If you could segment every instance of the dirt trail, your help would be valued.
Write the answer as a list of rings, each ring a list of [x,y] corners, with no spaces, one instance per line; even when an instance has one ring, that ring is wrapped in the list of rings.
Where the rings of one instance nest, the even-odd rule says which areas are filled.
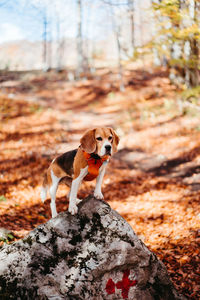
[[[1,215],[0,226],[11,230],[17,239],[24,236],[27,232],[50,218],[49,200],[42,204],[39,197],[40,188],[44,171],[56,155],[77,147],[81,136],[86,129],[97,126],[111,126],[116,129],[121,138],[119,152],[113,157],[104,180],[103,189],[105,200],[125,218],[144,242],[159,256],[166,265],[174,283],[180,291],[191,299],[200,299],[198,280],[200,272],[199,266],[200,220],[199,202],[200,194],[200,144],[199,115],[191,112],[182,116],[175,101],[175,87],[171,86],[166,73],[158,70],[153,73],[130,69],[125,72],[126,91],[122,93],[118,92],[118,85],[115,71],[100,70],[95,78],[74,83],[66,82],[65,75],[52,73],[45,75],[27,75],[23,77],[15,77],[15,81],[2,81],[0,100],[0,113],[1,117],[0,130],[0,211]],[[68,202],[65,196],[69,190],[62,184],[57,194],[57,205],[58,211],[67,210]],[[79,196],[84,197],[90,193],[94,187],[93,183],[83,183]]]

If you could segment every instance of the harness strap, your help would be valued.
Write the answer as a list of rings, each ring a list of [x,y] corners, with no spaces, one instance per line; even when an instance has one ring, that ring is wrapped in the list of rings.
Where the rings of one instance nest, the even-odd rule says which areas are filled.
[[[96,178],[99,174],[99,170],[102,165],[104,162],[104,161],[108,160],[109,156],[110,155],[105,155],[102,157],[97,157],[97,158],[88,153],[83,150],[82,149],[85,160],[86,159],[88,166],[88,173],[84,179],[86,181],[90,181]]]

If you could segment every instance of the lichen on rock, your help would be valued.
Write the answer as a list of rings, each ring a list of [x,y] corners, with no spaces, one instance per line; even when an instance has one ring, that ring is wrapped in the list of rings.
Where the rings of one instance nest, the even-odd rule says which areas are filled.
[[[78,214],[73,216],[66,212],[60,213],[57,217],[38,227],[22,240],[3,247],[0,252],[0,299],[98,299],[118,299],[140,299],[145,300],[158,299],[162,300],[184,299],[178,295],[170,280],[165,267],[149,249],[141,242],[128,223],[106,203],[90,196],[80,203]]]

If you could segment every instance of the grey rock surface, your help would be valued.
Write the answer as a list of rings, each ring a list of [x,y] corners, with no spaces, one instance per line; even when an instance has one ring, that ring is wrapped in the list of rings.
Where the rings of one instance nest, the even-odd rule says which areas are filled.
[[[0,299],[51,299],[55,300],[62,299],[117,299],[137,299],[141,300],[162,299],[184,299],[178,295],[170,280],[164,265],[139,239],[130,226],[123,218],[106,203],[90,196],[80,203],[78,214],[73,216],[66,212],[60,213],[57,217],[38,227],[22,240],[3,247],[0,252]]]

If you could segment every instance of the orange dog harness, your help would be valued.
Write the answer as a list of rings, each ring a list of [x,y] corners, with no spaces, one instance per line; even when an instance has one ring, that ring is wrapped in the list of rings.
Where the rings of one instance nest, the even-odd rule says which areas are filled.
[[[97,158],[93,155],[88,153],[83,150],[82,149],[85,160],[86,159],[88,166],[88,173],[84,179],[86,181],[90,181],[96,178],[99,174],[99,170],[102,165],[104,161],[108,160],[109,156],[110,155],[104,155],[103,157],[99,157]]]

